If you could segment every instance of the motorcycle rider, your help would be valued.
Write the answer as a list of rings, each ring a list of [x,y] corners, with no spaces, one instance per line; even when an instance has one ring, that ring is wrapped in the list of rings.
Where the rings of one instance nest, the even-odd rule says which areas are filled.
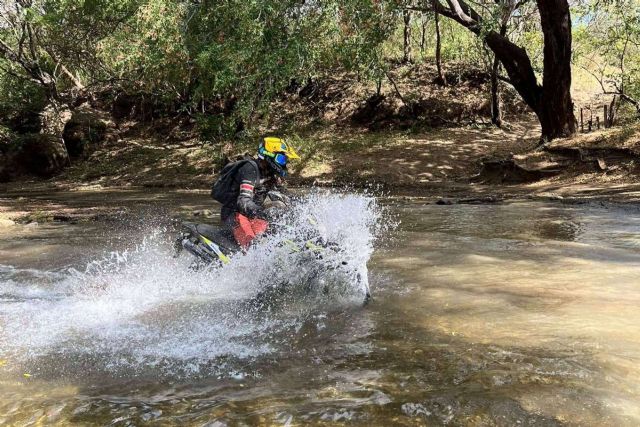
[[[246,249],[253,240],[267,230],[268,226],[267,216],[265,210],[265,198],[268,192],[274,189],[280,189],[287,175],[287,165],[290,159],[300,159],[294,149],[280,138],[272,137],[266,137],[258,148],[257,159],[249,156],[228,165],[223,168],[218,179],[213,186],[211,196],[222,204],[221,213],[221,220],[233,233],[234,238],[241,247]]]

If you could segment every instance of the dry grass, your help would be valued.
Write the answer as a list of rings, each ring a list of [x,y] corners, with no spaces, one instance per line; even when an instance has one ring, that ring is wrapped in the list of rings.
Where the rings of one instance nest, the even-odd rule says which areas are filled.
[[[448,128],[414,133],[406,132],[370,132],[350,133],[338,130],[333,133],[316,133],[307,136],[303,141],[312,140],[316,143],[304,146],[303,152],[318,158],[303,163],[298,171],[303,178],[320,182],[331,182],[338,181],[356,184],[371,182],[383,183],[393,186],[407,186],[461,180],[477,173],[482,157],[502,157],[532,150],[539,138],[539,127],[530,117],[524,117],[522,121],[515,123],[507,130],[481,126],[457,128]]]
[[[624,148],[635,149],[640,147],[640,124],[636,123],[624,126],[598,130],[590,133],[581,133],[571,138],[557,140],[553,142],[552,146],[567,147],[596,148],[603,148],[607,147],[616,148]]]

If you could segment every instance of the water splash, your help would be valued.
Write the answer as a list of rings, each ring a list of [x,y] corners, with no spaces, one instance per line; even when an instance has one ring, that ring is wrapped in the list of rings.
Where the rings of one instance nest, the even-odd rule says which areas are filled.
[[[231,264],[219,269],[192,270],[190,258],[174,258],[167,236],[154,228],[137,247],[129,251],[113,252],[103,259],[92,262],[82,271],[48,272],[16,269],[6,266],[0,267],[0,357],[19,362],[23,367],[54,370],[59,374],[78,367],[120,373],[152,371],[183,375],[220,373],[238,375],[230,360],[248,360],[277,351],[283,337],[319,310],[361,304],[368,284],[367,262],[372,253],[375,236],[379,229],[380,210],[374,198],[360,195],[317,192],[308,196],[281,220],[279,233],[264,238],[247,253],[233,256]],[[333,244],[334,249],[322,250],[320,254],[310,250],[292,250],[291,241],[300,248],[311,235]],[[255,304],[256,298],[275,294],[276,305]]]

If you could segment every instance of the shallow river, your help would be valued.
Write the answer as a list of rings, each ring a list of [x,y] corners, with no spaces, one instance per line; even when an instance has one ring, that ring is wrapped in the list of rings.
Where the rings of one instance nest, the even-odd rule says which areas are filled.
[[[0,229],[0,406],[0,425],[182,425],[186,426],[347,424],[368,425],[640,425],[640,208],[633,206],[520,202],[490,205],[437,205],[384,197],[374,206],[352,200],[337,209],[351,221],[346,229],[363,234],[361,227],[374,227],[376,239],[370,242],[348,235],[351,250],[367,256],[370,243],[376,248],[368,263],[373,300],[364,307],[352,298],[305,299],[256,310],[245,308],[256,290],[251,284],[257,279],[252,270],[238,270],[223,277],[192,272],[169,254],[173,228],[167,219],[207,205],[205,194],[166,193],[159,197],[130,193],[109,195],[102,203],[125,205],[142,220],[20,225]],[[353,213],[364,205],[376,210],[375,215]],[[375,227],[373,223],[399,223],[392,227]]]

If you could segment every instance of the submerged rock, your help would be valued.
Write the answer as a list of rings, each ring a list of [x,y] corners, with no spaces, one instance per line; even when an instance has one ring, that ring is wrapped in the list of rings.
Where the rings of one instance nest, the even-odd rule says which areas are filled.
[[[436,201],[437,206],[438,205],[451,205],[455,203],[452,200],[444,198],[442,198]]]
[[[216,215],[214,213],[214,212],[208,209],[204,209],[202,210],[197,210],[193,211],[193,216],[203,216],[207,218],[211,218]]]

